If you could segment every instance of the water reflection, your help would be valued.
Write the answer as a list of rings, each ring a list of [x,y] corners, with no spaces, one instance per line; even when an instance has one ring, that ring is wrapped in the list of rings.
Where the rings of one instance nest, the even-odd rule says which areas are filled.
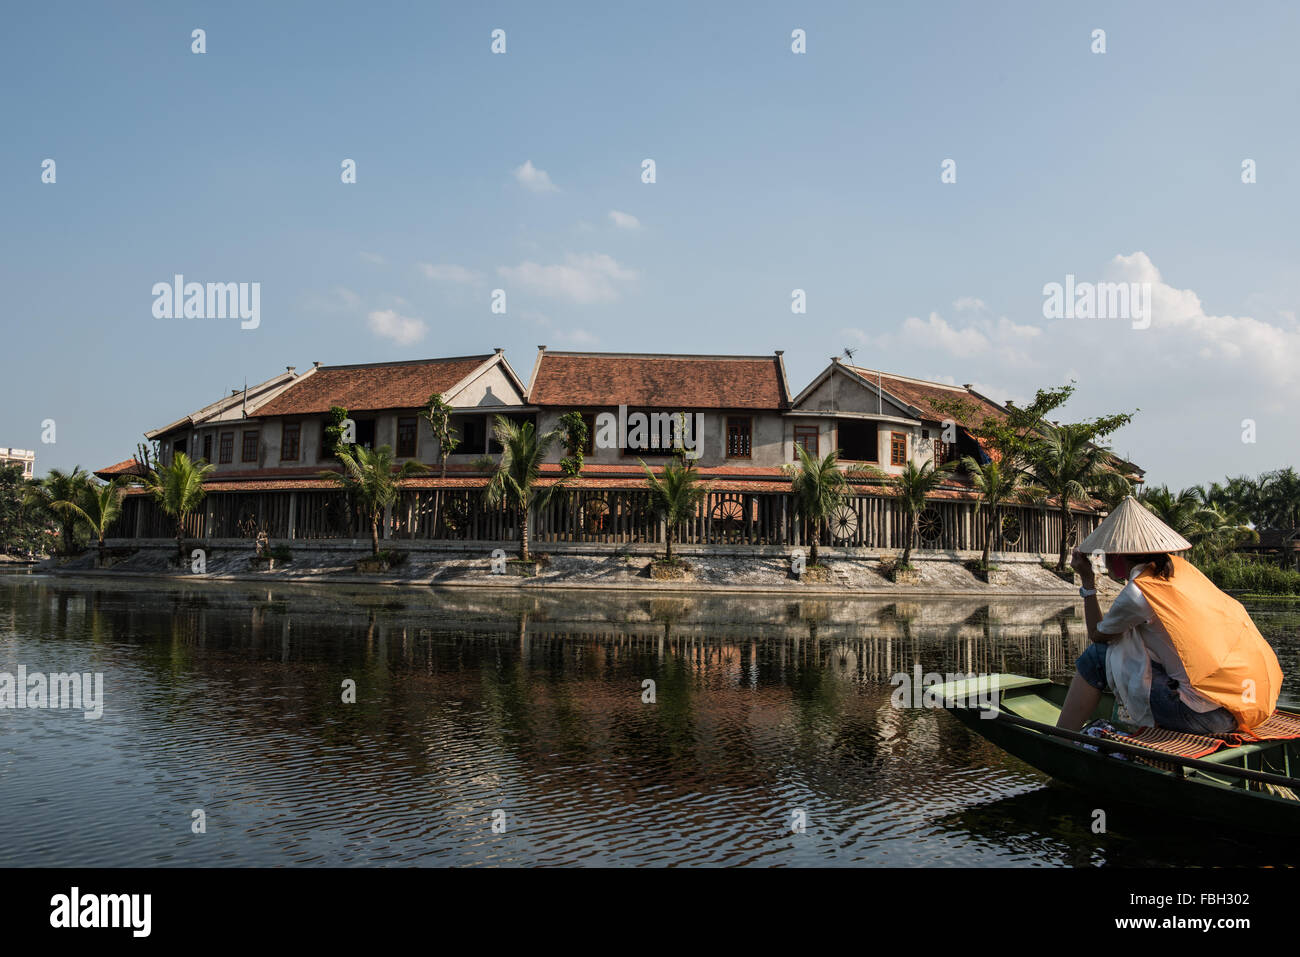
[[[1074,603],[817,601],[720,597],[652,598],[594,593],[560,595],[223,584],[103,583],[16,577],[0,581],[0,669],[104,671],[105,718],[92,723],[58,712],[0,712],[0,864],[608,863],[629,864],[1042,864],[1255,862],[1258,850],[1240,842],[1194,848],[1172,841],[1151,850],[1112,819],[1110,836],[1090,834],[1091,805],[971,735],[941,712],[892,708],[890,677],[898,672],[1006,671],[1043,676],[1066,676],[1086,640]],[[1259,620],[1291,672],[1297,624],[1280,613]],[[207,834],[190,833],[191,810],[207,814]],[[806,833],[790,831],[796,808],[807,814]],[[342,702],[344,680],[356,682],[356,704]],[[493,811],[506,813],[505,833],[491,830]],[[654,681],[655,704],[642,702],[645,680]]]

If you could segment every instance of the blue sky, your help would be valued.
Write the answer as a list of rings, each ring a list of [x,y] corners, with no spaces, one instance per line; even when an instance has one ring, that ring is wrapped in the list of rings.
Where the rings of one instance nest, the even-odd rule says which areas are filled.
[[[1036,387],[1079,380],[1066,418],[1141,408],[1115,446],[1147,468],[1151,481],[1181,486],[1295,463],[1300,427],[1292,411],[1300,378],[1297,132],[1297,7],[1264,2],[1236,12],[1209,3],[1079,4],[356,4],[51,4],[7,10],[0,43],[5,379],[0,444],[37,449],[37,468],[105,465],[130,456],[142,433],[287,366],[473,354],[501,346],[526,378],[538,344],[601,351],[764,353],[783,348],[796,392],[847,345],[863,365],[985,388],[996,398],[1028,398]],[[1151,282],[1154,305],[1150,329],[1119,320],[1045,320],[1042,287],[1067,276]],[[153,318],[151,287],[179,273],[191,281],[261,282],[261,324]],[[491,289],[507,290],[507,315],[489,312]],[[807,291],[807,315],[790,313],[794,288]],[[656,160],[657,183],[641,183],[642,159]],[[357,161],[357,183],[339,182],[345,158]],[[192,29],[205,29],[207,53],[191,53]],[[956,160],[957,183],[940,183],[940,164]],[[807,31],[807,53],[791,53],[793,29]],[[56,160],[57,182],[41,183],[43,159]],[[506,30],[506,54],[489,50],[495,28]],[[1106,53],[1091,53],[1093,29],[1106,30]],[[1240,181],[1245,158],[1257,162],[1257,183]],[[56,443],[41,443],[43,420],[56,421]],[[1255,422],[1256,442],[1241,442],[1245,419]]]

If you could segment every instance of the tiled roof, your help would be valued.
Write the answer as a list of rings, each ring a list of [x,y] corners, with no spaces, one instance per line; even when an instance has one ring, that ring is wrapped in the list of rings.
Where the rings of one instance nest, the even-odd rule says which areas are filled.
[[[258,409],[258,417],[324,413],[337,404],[351,411],[418,408],[422,406],[433,392],[445,392],[491,358],[491,354],[478,356],[358,365],[322,366]]]
[[[878,378],[882,389],[920,411],[923,418],[938,421],[951,417],[951,413],[936,404],[943,402],[958,402],[974,408],[973,416],[954,417],[958,424],[967,427],[978,427],[986,416],[1001,420],[1006,416],[999,408],[967,388],[886,374],[860,367],[850,367],[855,372],[874,384]]]
[[[668,356],[557,352],[542,352],[533,377],[529,399],[533,405],[594,407],[623,405],[653,408],[702,409],[786,409],[789,404],[780,356]]]
[[[145,475],[146,471],[139,461],[134,457],[93,472],[96,476],[105,479],[110,479],[117,476],[130,475]]]

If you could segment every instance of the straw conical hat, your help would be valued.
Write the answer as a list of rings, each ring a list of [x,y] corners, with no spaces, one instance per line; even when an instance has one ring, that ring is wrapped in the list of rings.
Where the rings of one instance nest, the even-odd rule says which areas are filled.
[[[1111,554],[1144,554],[1183,551],[1192,547],[1190,543],[1131,496],[1127,496],[1078,547],[1084,554],[1099,550]]]

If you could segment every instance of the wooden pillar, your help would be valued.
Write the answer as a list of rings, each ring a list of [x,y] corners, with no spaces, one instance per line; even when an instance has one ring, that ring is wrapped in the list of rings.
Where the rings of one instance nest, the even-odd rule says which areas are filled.
[[[292,540],[296,537],[296,516],[297,496],[296,492],[291,491],[289,494],[289,511],[288,518],[287,537]]]

